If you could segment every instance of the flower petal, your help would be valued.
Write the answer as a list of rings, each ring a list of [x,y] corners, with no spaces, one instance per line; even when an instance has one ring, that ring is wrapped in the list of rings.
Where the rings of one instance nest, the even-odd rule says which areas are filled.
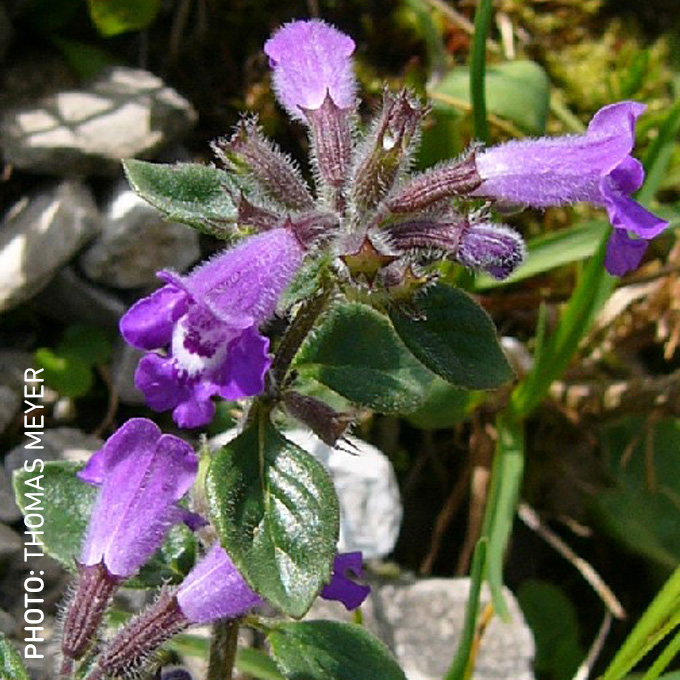
[[[361,551],[336,555],[331,582],[321,590],[321,595],[324,599],[341,601],[347,610],[354,610],[361,605],[370,592],[370,587],[361,585],[353,581],[347,575],[347,571],[359,578],[363,575]]]
[[[215,543],[207,554],[192,570],[180,586],[176,594],[179,607],[186,618],[194,624],[206,623],[221,618],[232,618],[240,615],[263,601],[255,592],[251,590],[225,551],[219,544]]]
[[[629,230],[644,239],[650,239],[656,236],[667,228],[669,223],[655,215],[627,195],[620,192],[609,182],[604,181],[602,187],[604,202],[611,224],[616,228],[622,230]]]
[[[135,573],[160,546],[169,528],[185,516],[175,504],[188,490],[193,483],[198,469],[198,460],[191,446],[176,436],[162,435],[154,424],[144,419],[135,419],[125,424],[105,445],[106,455],[106,473],[93,510],[81,559],[83,564],[91,565],[103,562],[110,574],[126,578]]]
[[[140,360],[135,373],[135,386],[144,394],[147,404],[155,411],[163,411],[175,408],[178,404],[187,399],[191,389],[182,384],[179,380],[171,358],[165,358],[155,354],[148,354]]]
[[[608,272],[615,276],[622,276],[628,272],[636,269],[639,265],[644,255],[648,245],[648,241],[643,239],[633,239],[629,237],[625,230],[615,228],[609,239],[605,256],[605,267]]]
[[[296,21],[286,24],[265,43],[264,50],[270,59],[270,64],[274,70],[274,87],[278,100],[292,118],[304,121],[302,109],[319,109],[328,93],[336,106],[343,109],[355,108],[356,83],[352,68],[351,56],[355,48],[355,43],[351,38],[325,22],[316,19],[308,21]]]
[[[242,332],[240,336],[230,343],[225,363],[220,372],[219,385],[219,395],[226,399],[237,399],[260,393],[264,390],[264,377],[271,364],[271,359],[268,354],[269,342],[268,338],[261,336],[255,327],[253,327]]]
[[[136,348],[150,350],[166,346],[171,340],[174,322],[183,314],[186,307],[186,294],[173,285],[165,285],[147,297],[140,300],[130,308],[120,321],[120,332],[129,344]]]

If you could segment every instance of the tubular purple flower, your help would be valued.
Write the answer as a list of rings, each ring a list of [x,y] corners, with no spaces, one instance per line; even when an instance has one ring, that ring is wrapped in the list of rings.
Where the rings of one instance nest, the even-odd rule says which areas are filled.
[[[195,269],[191,274],[184,277],[165,271],[158,274],[167,284],[135,304],[121,319],[120,327],[123,337],[134,347],[149,350],[165,350],[167,354],[149,353],[140,362],[135,375],[136,386],[143,392],[150,407],[158,411],[172,410],[175,422],[181,427],[196,427],[211,421],[215,408],[210,397],[217,395],[229,400],[258,395],[264,389],[264,375],[272,362],[267,354],[269,341],[258,332],[258,326],[274,312],[279,297],[300,266],[305,251],[291,229],[279,228],[252,237]]]
[[[202,624],[221,618],[232,618],[242,614],[264,601],[247,584],[225,551],[219,544],[215,543],[207,554],[188,575],[176,592],[176,598],[182,614],[193,624]],[[352,572],[355,576],[362,577],[361,552],[339,554],[335,560],[332,578],[329,584],[322,589],[321,596],[325,599],[341,601],[347,609],[356,609],[370,593],[370,587],[357,584],[347,577],[346,572]]]
[[[176,504],[191,486],[198,471],[198,459],[191,446],[175,436],[163,434],[153,422],[138,417],[128,421],[109,438],[102,449],[97,451],[78,475],[83,481],[100,486],[78,565],[79,574],[64,620],[62,640],[63,665],[61,676],[70,677],[73,661],[82,657],[93,640],[112,597],[122,581],[136,573],[160,546],[169,528],[175,523],[192,520],[196,517]]]
[[[631,101],[624,101],[604,107],[596,113],[584,134],[513,141],[476,153],[476,164],[482,183],[472,194],[498,200],[521,203],[536,207],[544,207],[582,201],[605,207],[615,231],[610,241],[605,266],[610,273],[620,275],[638,265],[645,247],[626,233],[631,231],[637,238],[646,241],[656,236],[669,225],[629,197],[644,181],[644,171],[640,163],[630,155],[633,147],[635,122],[645,109],[645,105]]]
[[[284,25],[265,43],[264,50],[274,71],[274,87],[278,100],[292,118],[305,122],[304,110],[315,110],[321,108],[327,93],[337,108],[353,110],[356,106],[356,83],[352,67],[351,56],[355,48],[354,40],[320,19],[305,21],[295,21]]]
[[[110,575],[122,578],[130,577],[158,550],[170,526],[187,519],[188,512],[176,504],[192,485],[198,469],[198,458],[189,444],[175,436],[163,434],[156,424],[147,419],[137,418],[128,421],[109,438],[102,449],[95,453],[83,470],[78,475],[81,480],[101,486],[91,517],[80,561],[83,566],[103,564]]]
[[[225,618],[237,618],[264,601],[247,584],[223,548],[216,542],[178,588],[171,590],[163,590],[154,604],[121,628],[99,657],[96,668],[87,676],[89,680],[98,680],[104,676],[109,677],[128,676],[132,670],[138,670],[151,653],[174,635],[195,624],[203,624]],[[341,601],[349,610],[358,607],[370,592],[370,587],[353,583],[345,574],[346,570],[361,576],[361,552],[336,556],[332,581],[322,590],[321,597]]]

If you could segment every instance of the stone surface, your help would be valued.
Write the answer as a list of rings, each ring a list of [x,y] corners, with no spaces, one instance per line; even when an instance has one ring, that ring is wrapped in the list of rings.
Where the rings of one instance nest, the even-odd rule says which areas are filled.
[[[0,522],[7,524],[12,524],[21,519],[22,514],[14,499],[14,494],[10,476],[4,468],[0,467]]]
[[[0,384],[0,434],[2,434],[7,427],[12,421],[20,409],[21,403],[21,396],[13,389],[6,385]]]
[[[80,258],[80,266],[91,280],[116,288],[128,289],[158,284],[157,271],[166,268],[182,271],[198,260],[200,256],[198,234],[189,227],[164,220],[160,213],[126,187],[119,187],[104,212],[102,233]]]
[[[50,282],[34,299],[34,303],[40,313],[54,318],[62,322],[81,323],[99,327],[113,335],[118,335],[118,321],[127,309],[127,305],[112,293],[92,284],[79,275],[71,265],[61,268]]]
[[[362,607],[364,625],[390,648],[403,668],[408,680],[439,680],[447,671],[460,640],[470,585],[469,579],[404,579],[394,582],[371,584],[373,590]],[[473,680],[534,680],[532,665],[534,653],[533,637],[512,594],[505,589],[505,598],[512,618],[506,623],[494,615],[484,632],[472,676]],[[351,621],[351,616],[340,603],[318,599],[306,618]],[[491,600],[488,591],[483,591],[482,606]]]
[[[47,285],[58,269],[99,231],[99,214],[93,199],[86,187],[78,182],[70,180],[62,183],[50,190],[26,199],[11,209],[0,229],[0,311],[7,310],[29,299]]]
[[[0,383],[5,385],[14,390],[17,394],[22,395],[24,387],[25,370],[34,366],[33,357],[31,353],[18,350],[0,350]]]
[[[196,114],[190,103],[152,74],[143,70],[118,66],[106,70],[85,88],[61,90],[32,102],[9,108],[0,119],[0,135],[6,160],[18,168],[29,171],[55,174],[60,176],[113,175],[120,172],[120,159],[130,157],[151,157],[167,144],[181,136],[196,121]]]
[[[22,551],[23,543],[21,536],[4,524],[0,523],[0,565],[4,564]]]
[[[25,461],[32,461],[39,457],[44,461],[52,461],[59,460],[79,462],[86,462],[94,451],[98,450],[104,444],[101,439],[84,433],[76,428],[64,427],[46,430],[42,440],[43,449],[25,449],[23,444],[18,445],[8,452],[4,461],[5,470],[11,475],[14,470],[22,467]]]
[[[313,455],[329,470],[338,494],[341,518],[338,548],[340,552],[362,551],[364,559],[382,558],[392,551],[397,540],[402,518],[402,506],[396,477],[390,461],[380,450],[364,441],[352,436],[347,437],[350,446],[333,448],[324,443],[311,432],[303,429],[286,430],[285,435],[299,446]],[[229,430],[211,439],[209,444],[215,448],[224,445],[236,436],[235,430]]]
[[[111,377],[114,388],[121,403],[128,405],[139,406],[146,403],[143,393],[137,389],[134,383],[134,375],[139,361],[147,352],[135,349],[119,338],[115,343],[111,366]]]

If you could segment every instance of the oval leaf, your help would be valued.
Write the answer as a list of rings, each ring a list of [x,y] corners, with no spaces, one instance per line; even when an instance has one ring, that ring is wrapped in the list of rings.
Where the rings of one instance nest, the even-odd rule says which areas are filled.
[[[290,680],[381,680],[405,680],[406,676],[387,648],[378,640],[358,625],[329,621],[311,621],[298,623],[283,623],[269,632],[268,639],[275,659],[284,677]]]
[[[363,304],[351,303],[334,308],[321,327],[304,345],[296,361],[296,368],[305,376],[314,378],[355,403],[383,413],[408,413],[418,408],[425,398],[433,377],[409,352],[394,331],[388,319],[378,312]]]
[[[42,539],[45,552],[71,570],[75,569],[76,561],[80,554],[88,523],[97,494],[97,488],[81,481],[75,474],[82,468],[81,464],[66,462],[46,462],[42,471],[29,472],[24,468],[15,471],[13,483],[17,502],[24,515],[34,512],[41,514],[44,519]],[[193,536],[186,527],[178,525],[173,528],[157,553],[142,569],[137,576],[126,582],[126,586],[140,588],[157,587],[169,582],[180,582],[193,565],[195,549]]]
[[[173,165],[151,163],[130,158],[122,162],[128,179],[136,193],[167,216],[171,220],[187,224],[205,233],[221,238],[228,238],[232,232],[232,228],[237,216],[237,201],[241,190],[231,175],[219,169],[199,164],[181,163]]]
[[[206,489],[211,517],[223,545],[241,573],[256,592],[291,616],[300,617],[308,610],[323,585],[329,580],[339,531],[339,507],[333,483],[322,465],[309,454],[285,438],[268,421],[253,425],[216,454],[210,466],[206,481]]]
[[[25,669],[19,654],[11,644],[5,638],[4,634],[0,633],[0,677],[4,680],[30,680],[27,672]]]
[[[495,328],[488,314],[464,292],[452,287],[440,284],[429,289],[417,301],[418,310],[422,312],[424,319],[415,319],[395,309],[390,313],[395,329],[410,351],[429,369],[452,384],[470,389],[487,389],[494,388],[515,377],[498,342]]]
[[[525,60],[519,60],[486,67],[485,86],[487,107],[490,112],[513,123],[522,132],[533,135],[540,135],[545,133],[550,96],[549,88],[550,82],[545,70],[536,62]],[[450,70],[435,88],[429,93],[434,102],[435,109],[459,108],[470,107],[470,75],[467,67],[456,67]],[[523,93],[521,97],[517,97],[519,92]]]

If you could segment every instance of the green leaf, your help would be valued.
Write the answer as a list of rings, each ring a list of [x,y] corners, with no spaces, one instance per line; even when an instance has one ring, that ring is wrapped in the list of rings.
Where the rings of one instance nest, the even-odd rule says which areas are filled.
[[[541,135],[545,132],[550,96],[548,75],[537,62],[518,60],[486,67],[485,80],[486,107],[489,112],[512,123],[523,133],[533,135]],[[436,109],[446,109],[465,110],[470,108],[470,75],[467,67],[456,67],[449,72],[436,87],[429,92]],[[519,92],[523,93],[521,97],[517,97]]]
[[[56,348],[56,353],[61,356],[68,357],[76,357],[88,366],[105,364],[110,358],[112,351],[112,344],[106,333],[97,327],[81,324],[74,324],[67,328],[62,339]]]
[[[64,356],[57,354],[48,348],[41,348],[35,351],[35,359],[38,367],[44,369],[43,375],[46,383],[60,394],[66,397],[76,398],[86,395],[92,386],[93,378],[91,367],[77,356]]]
[[[82,468],[82,464],[66,462],[46,462],[42,471],[28,472],[25,468],[15,471],[13,484],[17,503],[25,516],[32,512],[39,512],[44,519],[42,538],[45,552],[69,569],[74,571],[97,494],[97,488],[83,482],[75,475]],[[137,588],[158,587],[168,582],[180,582],[194,564],[194,541],[192,533],[185,526],[177,526],[172,529],[161,548],[134,579],[126,582],[126,586]]]
[[[425,430],[447,429],[453,427],[467,419],[471,413],[485,398],[485,392],[468,390],[454,386],[436,376],[431,385],[424,403],[415,411],[406,415],[406,420],[415,427]]]
[[[84,466],[75,463],[61,462],[46,462],[42,471],[29,472],[24,468],[14,471],[14,488],[17,502],[24,515],[38,511],[44,518],[42,538],[46,552],[70,570],[75,569],[75,561],[79,555],[87,525],[97,493],[96,488],[79,480],[75,474]]]
[[[335,307],[329,314],[322,326],[310,337],[302,348],[294,364],[302,376],[313,378],[355,403],[383,413],[407,413],[416,409],[423,402],[433,377],[409,352],[396,334],[387,318],[368,306],[356,302]]]
[[[51,35],[50,39],[62,53],[68,64],[77,74],[82,79],[90,79],[95,77],[104,69],[120,63],[113,54],[100,46],[89,43],[68,39],[55,35]]]
[[[283,680],[284,676],[280,672],[275,662],[264,652],[260,650],[252,648],[241,648],[237,650],[235,665],[238,671],[243,674],[258,680]]]
[[[562,266],[594,256],[603,238],[609,231],[609,226],[607,222],[598,220],[581,223],[569,228],[536,237],[527,242],[527,256],[523,264],[508,278],[500,281],[486,274],[481,274],[475,277],[474,286],[476,290],[486,290],[515,283]]]
[[[25,669],[19,654],[2,633],[0,633],[0,677],[4,680],[30,680],[28,673]]]
[[[610,465],[610,474],[613,481],[611,488],[599,491],[592,499],[592,505],[601,528],[633,552],[652,560],[665,569],[673,569],[680,560],[680,439],[680,420],[670,418],[662,420],[650,426],[643,417],[628,417],[619,423],[610,425],[604,431],[603,446]]]
[[[398,334],[412,353],[429,369],[452,384],[471,389],[493,389],[515,377],[498,342],[496,330],[488,314],[464,292],[459,289],[440,284],[430,288],[415,302],[424,319],[414,319],[397,310],[392,310],[390,316]]]
[[[522,583],[517,594],[519,605],[534,635],[536,646],[536,655],[534,661],[534,666],[537,672],[548,675],[552,680],[571,680],[584,657],[585,653],[579,641],[579,628],[576,607],[559,587],[549,582],[537,580],[527,580]]]
[[[268,633],[268,639],[275,659],[286,680],[382,680],[405,680],[405,674],[384,645],[358,625],[323,620],[280,624]]]
[[[241,189],[232,175],[216,168],[198,164],[182,163],[173,165],[152,163],[127,158],[123,164],[128,179],[132,187],[141,197],[166,215],[171,220],[187,224],[203,232],[222,238],[230,237],[237,214],[237,200]]]
[[[339,507],[333,484],[324,467],[309,454],[285,438],[266,420],[266,416],[260,415],[259,420],[217,453],[210,466],[206,480],[206,490],[210,514],[221,542],[241,573],[256,592],[289,615],[299,618],[306,613],[323,585],[329,580],[339,529]]]
[[[88,0],[90,16],[100,34],[106,37],[110,37],[131,31],[140,30],[150,25],[156,17],[161,5],[161,0]]]

